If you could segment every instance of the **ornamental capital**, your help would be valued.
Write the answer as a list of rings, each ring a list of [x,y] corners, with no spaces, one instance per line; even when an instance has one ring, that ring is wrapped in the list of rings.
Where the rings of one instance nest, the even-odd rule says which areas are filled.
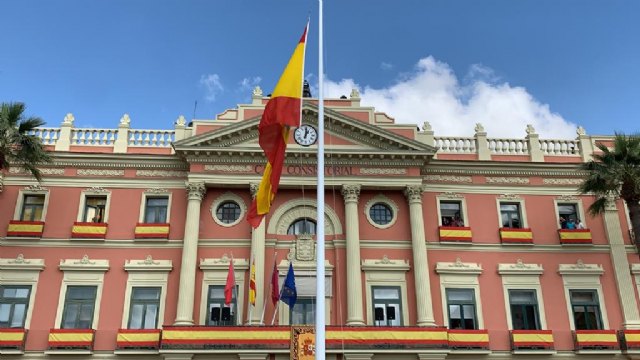
[[[422,202],[422,194],[424,190],[422,186],[418,185],[410,185],[405,188],[404,193],[405,196],[410,203],[417,202]]]
[[[610,194],[606,196],[606,199],[605,210],[612,211],[617,211],[617,206],[616,202],[618,197],[612,194]]]
[[[206,189],[204,183],[200,182],[188,182],[186,183],[186,187],[188,194],[188,199],[191,200],[196,200],[201,201],[204,197]]]
[[[257,195],[259,188],[259,184],[257,183],[249,183],[250,191],[252,199],[256,199],[255,198]]]
[[[360,185],[354,184],[350,184],[346,185],[343,185],[341,190],[341,194],[342,194],[345,201],[346,202],[357,202],[359,198],[361,187]]]

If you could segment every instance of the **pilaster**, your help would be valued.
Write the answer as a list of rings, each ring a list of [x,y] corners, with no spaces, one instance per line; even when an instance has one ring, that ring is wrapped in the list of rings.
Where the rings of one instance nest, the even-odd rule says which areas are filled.
[[[364,325],[363,310],[362,279],[362,273],[360,265],[360,244],[359,231],[358,202],[361,188],[360,185],[348,184],[350,185],[343,185],[341,191],[345,204],[345,221],[346,243],[347,269],[347,325]]]

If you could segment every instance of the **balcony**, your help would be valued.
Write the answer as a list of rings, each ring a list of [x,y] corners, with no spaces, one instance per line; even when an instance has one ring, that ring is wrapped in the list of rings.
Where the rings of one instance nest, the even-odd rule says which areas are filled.
[[[559,229],[558,232],[561,245],[579,245],[592,244],[592,240],[591,231],[588,229]]]
[[[439,226],[439,237],[441,242],[449,242],[468,243],[472,243],[472,232],[470,227],[455,227]]]
[[[127,352],[134,350],[158,350],[160,346],[161,329],[120,329],[118,332],[116,342],[116,350],[127,350]]]
[[[7,230],[7,236],[12,237],[25,237],[40,238],[42,235],[45,223],[41,221],[28,221],[10,220]]]
[[[167,239],[169,234],[170,227],[168,223],[137,223],[135,230],[135,239]]]
[[[554,338],[551,330],[511,330],[511,341],[513,353],[531,353],[540,354],[555,353],[554,348]]]
[[[93,345],[95,330],[91,329],[51,329],[48,338],[48,352],[59,354],[61,353],[78,354],[84,354],[89,353],[93,350]]]
[[[24,345],[26,338],[27,330],[23,328],[0,328],[0,354],[22,354],[24,351]]]
[[[533,237],[531,229],[527,228],[500,228],[499,232],[502,244],[533,244]]]
[[[617,335],[615,330],[577,330],[574,332],[575,346],[575,350],[579,353],[605,353],[610,354],[619,353],[619,345]]]
[[[72,238],[89,239],[104,239],[106,235],[108,225],[105,223],[81,222],[74,222],[72,230]]]
[[[621,345],[622,349],[629,353],[633,353],[635,354],[640,353],[640,330],[623,330],[619,332],[619,337],[621,341]]]
[[[448,332],[448,343],[451,350],[464,350],[481,353],[489,353],[489,337],[488,330],[484,329],[477,330],[463,329],[450,329]]]

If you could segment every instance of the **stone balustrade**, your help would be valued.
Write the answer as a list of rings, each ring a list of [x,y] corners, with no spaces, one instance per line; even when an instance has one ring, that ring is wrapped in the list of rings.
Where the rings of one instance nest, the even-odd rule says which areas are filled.
[[[170,147],[172,142],[175,140],[175,131],[171,130],[144,130],[130,129],[129,132],[128,142],[128,146],[149,147]]]
[[[75,128],[71,130],[71,145],[88,146],[113,146],[118,136],[118,132],[117,129],[101,129],[79,128]]]

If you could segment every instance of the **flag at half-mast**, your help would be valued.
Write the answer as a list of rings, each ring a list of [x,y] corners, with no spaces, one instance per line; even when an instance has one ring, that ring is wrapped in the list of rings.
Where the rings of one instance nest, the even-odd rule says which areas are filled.
[[[247,219],[253,228],[258,228],[263,218],[269,211],[274,198],[277,192],[282,170],[290,127],[297,127],[300,123],[302,100],[304,63],[305,48],[309,23],[307,23],[304,32],[276,86],[266,106],[258,127],[259,135],[259,143],[265,154],[267,162],[258,191],[247,214]]]

